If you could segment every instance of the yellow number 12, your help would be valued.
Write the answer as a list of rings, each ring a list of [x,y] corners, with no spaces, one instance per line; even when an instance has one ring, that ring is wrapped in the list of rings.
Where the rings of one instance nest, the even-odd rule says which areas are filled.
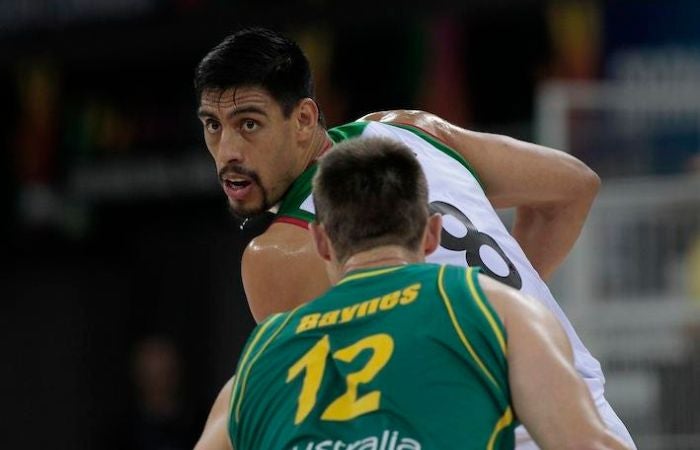
[[[346,375],[346,391],[327,406],[321,416],[321,420],[334,421],[346,421],[363,414],[377,410],[380,404],[381,392],[377,390],[372,391],[358,398],[358,385],[370,382],[381,370],[387,363],[391,357],[394,347],[393,339],[387,334],[375,334],[362,339],[333,353],[333,358],[348,363],[354,360],[363,350],[368,349],[372,350],[372,355],[364,366],[358,371]],[[286,382],[288,383],[297,377],[301,372],[305,371],[300,394],[298,398],[298,405],[294,423],[298,424],[302,422],[314,408],[325,368],[326,360],[330,351],[330,343],[328,335],[324,335],[315,345],[289,368]]]

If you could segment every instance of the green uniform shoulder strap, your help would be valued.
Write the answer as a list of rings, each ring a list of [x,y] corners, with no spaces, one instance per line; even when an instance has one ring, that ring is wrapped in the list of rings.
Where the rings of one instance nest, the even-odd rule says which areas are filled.
[[[276,221],[291,223],[297,225],[304,227],[308,227],[308,223],[312,222],[315,216],[312,205],[309,201],[312,189],[312,180],[317,168],[317,164],[313,163],[295,180],[284,197],[280,205],[277,215]],[[345,140],[360,136],[369,122],[352,122],[328,130],[328,135],[335,145],[336,144]]]
[[[445,265],[440,268],[438,276],[438,289],[453,326],[455,332],[475,364],[492,383],[492,387],[508,397],[509,387],[497,381],[502,379],[499,375],[507,372],[507,337],[505,328],[495,311],[488,301],[478,281],[479,268],[465,268]],[[477,336],[471,336],[464,330],[480,330]]]

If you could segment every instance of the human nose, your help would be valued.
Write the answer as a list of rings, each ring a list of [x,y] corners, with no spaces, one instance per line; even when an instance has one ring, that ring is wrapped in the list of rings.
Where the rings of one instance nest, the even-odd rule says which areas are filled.
[[[244,159],[243,154],[243,150],[239,137],[233,132],[228,132],[224,129],[219,144],[219,151],[217,153],[218,164],[225,165],[229,163],[242,163]]]

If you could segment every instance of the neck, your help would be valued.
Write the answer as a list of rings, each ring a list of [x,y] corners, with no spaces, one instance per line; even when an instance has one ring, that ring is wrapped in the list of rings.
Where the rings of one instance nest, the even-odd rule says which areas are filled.
[[[303,162],[303,171],[307,168],[321,156],[326,150],[332,146],[332,142],[328,136],[325,129],[322,126],[318,125],[315,130],[308,148],[303,157],[301,162]]]
[[[338,279],[342,278],[350,271],[375,267],[382,266],[404,265],[419,262],[423,260],[418,253],[399,246],[383,246],[354,254],[343,263],[338,265]]]

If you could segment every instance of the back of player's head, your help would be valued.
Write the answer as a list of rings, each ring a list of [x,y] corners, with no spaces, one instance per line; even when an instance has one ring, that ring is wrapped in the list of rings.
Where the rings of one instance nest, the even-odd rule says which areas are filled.
[[[313,98],[313,83],[308,60],[298,45],[281,34],[264,28],[246,28],[228,36],[205,56],[196,67],[194,81],[195,91],[199,100],[204,91],[224,92],[229,89],[246,86],[264,88],[281,106],[285,116],[289,115],[297,103],[304,98]]]
[[[337,145],[320,160],[319,167],[313,183],[313,193],[317,222],[323,225],[340,262],[358,252],[382,245],[398,245],[413,251],[419,249],[429,214],[427,181],[419,163],[408,147],[396,141],[377,138],[358,138],[345,141]]]

